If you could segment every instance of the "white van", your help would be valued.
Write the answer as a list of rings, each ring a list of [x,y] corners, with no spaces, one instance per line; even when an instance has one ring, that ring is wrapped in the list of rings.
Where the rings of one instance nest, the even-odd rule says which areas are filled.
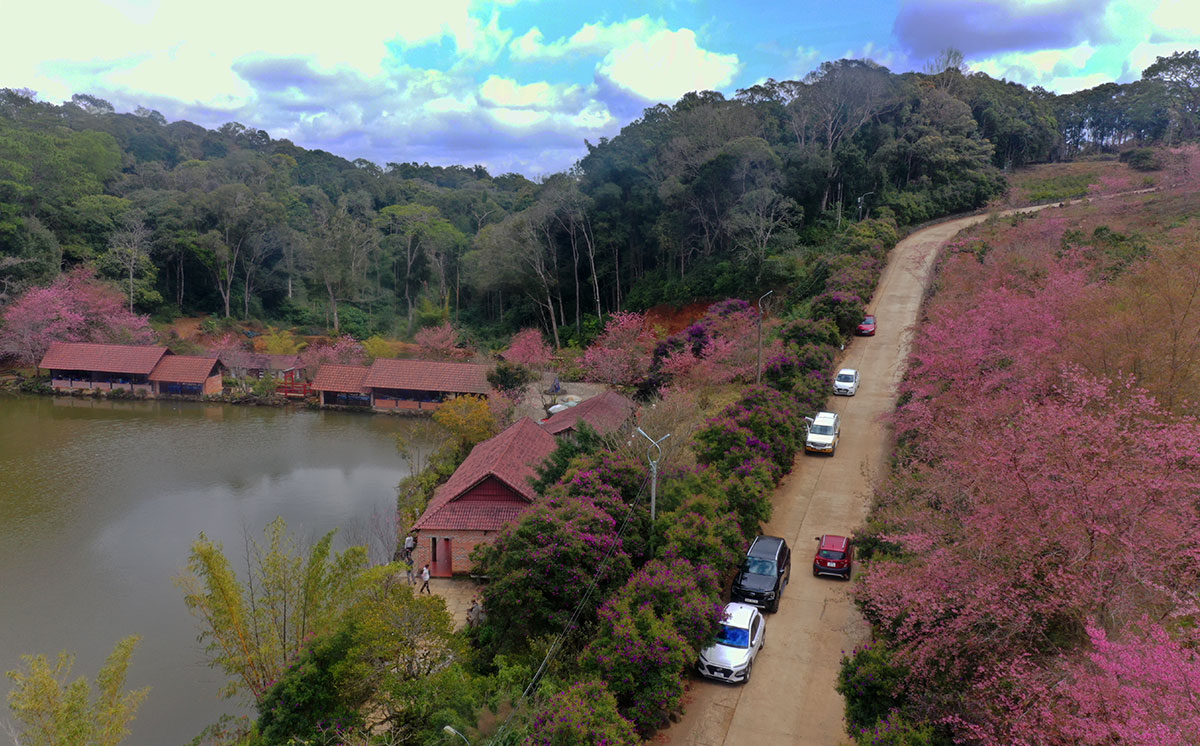
[[[840,435],[840,419],[838,413],[828,412],[818,412],[814,418],[805,418],[808,424],[808,428],[805,443],[806,452],[826,453],[833,455],[836,449]]]

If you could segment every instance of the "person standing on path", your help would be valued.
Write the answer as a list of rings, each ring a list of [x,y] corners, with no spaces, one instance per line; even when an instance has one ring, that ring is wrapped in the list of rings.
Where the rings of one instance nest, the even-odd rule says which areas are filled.
[[[415,571],[414,563],[410,556],[403,560],[405,568],[407,581],[411,587],[411,585],[415,584]]]
[[[429,585],[430,577],[431,577],[430,572],[429,565],[425,564],[421,572],[422,584],[418,592],[419,593],[424,592],[431,593]]]

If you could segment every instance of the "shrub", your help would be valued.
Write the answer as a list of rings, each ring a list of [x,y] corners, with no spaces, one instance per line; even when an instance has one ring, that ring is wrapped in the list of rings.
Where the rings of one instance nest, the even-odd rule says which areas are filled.
[[[336,724],[343,727],[354,727],[361,724],[360,706],[364,703],[344,700],[343,693],[352,689],[344,689],[338,685],[336,669],[343,664],[353,644],[352,634],[346,626],[331,635],[320,639],[296,661],[265,695],[258,705],[258,729],[266,744],[288,743],[290,739],[310,738],[316,735],[321,724]]]
[[[877,643],[858,647],[849,656],[843,656],[836,690],[844,697],[847,723],[851,731],[859,731],[873,728],[877,721],[885,718],[904,703],[902,691],[906,673],[905,669],[893,664],[890,650],[884,645]]]
[[[547,700],[532,716],[530,732],[523,742],[523,746],[636,746],[641,743],[632,723],[619,713],[616,699],[603,682],[596,679],[588,679],[574,683]]]
[[[587,499],[552,506],[538,505],[515,522],[502,529],[494,544],[481,544],[471,555],[476,572],[490,578],[483,591],[487,618],[479,633],[479,641],[496,653],[522,649],[530,638],[562,632],[595,576],[598,586],[589,597],[591,606],[584,608],[578,623],[586,624],[594,618],[596,605],[627,579],[632,571],[630,559],[617,536],[613,519]]]
[[[670,713],[678,709],[682,699],[683,689],[682,672],[694,661],[695,651],[669,620],[658,617],[648,604],[632,608],[629,599],[622,597],[604,605],[600,612],[597,634],[582,653],[581,661],[584,671],[601,678],[615,696],[622,715],[632,721],[639,734],[646,737],[667,724]]]
[[[1131,169],[1144,172],[1161,170],[1164,166],[1161,150],[1151,148],[1134,148],[1121,153],[1120,160],[1126,163]]]
[[[835,290],[823,293],[813,298],[810,305],[814,318],[832,320],[843,337],[849,337],[854,331],[863,318],[865,311],[865,305],[861,297],[856,294]]]
[[[655,555],[661,559],[684,559],[696,564],[709,563],[722,576],[739,562],[745,549],[745,540],[738,518],[730,512],[726,505],[706,496],[696,496],[678,509],[660,516],[659,523],[661,542]]]
[[[723,606],[720,600],[721,582],[716,570],[708,564],[695,564],[683,558],[671,558],[666,560],[652,560],[631,577],[614,597],[619,600],[627,600],[631,608],[641,608],[648,605],[659,618],[670,620],[696,654],[714,639],[722,619]]]

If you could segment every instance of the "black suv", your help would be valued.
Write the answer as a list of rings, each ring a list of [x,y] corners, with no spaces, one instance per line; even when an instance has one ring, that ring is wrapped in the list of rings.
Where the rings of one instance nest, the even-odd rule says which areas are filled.
[[[790,579],[791,553],[784,538],[769,536],[759,536],[752,543],[733,583],[731,594],[732,600],[763,607],[770,612],[777,612],[781,594]]]

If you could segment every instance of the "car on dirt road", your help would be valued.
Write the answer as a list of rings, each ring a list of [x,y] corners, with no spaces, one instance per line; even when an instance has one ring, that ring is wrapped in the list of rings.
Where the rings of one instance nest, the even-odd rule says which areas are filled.
[[[790,581],[790,549],[783,538],[771,536],[758,536],[751,545],[733,583],[731,594],[731,600],[761,607],[770,612],[777,611],[783,590]]]
[[[852,572],[853,552],[853,547],[848,537],[831,534],[816,537],[818,544],[817,550],[813,561],[813,576],[827,575],[849,580]]]
[[[700,652],[697,669],[703,676],[732,683],[749,681],[755,660],[765,643],[765,620],[758,608],[745,604],[733,602],[726,605],[716,642]]]
[[[840,438],[840,418],[837,413],[829,412],[818,412],[813,418],[805,418],[807,423],[807,432],[805,442],[805,452],[834,454]]]
[[[872,315],[866,315],[863,320],[857,327],[856,334],[862,336],[874,336],[876,332],[876,318]]]
[[[849,368],[839,370],[834,380],[833,386],[835,395],[841,395],[852,396],[856,394],[859,386],[860,378],[858,370]]]

